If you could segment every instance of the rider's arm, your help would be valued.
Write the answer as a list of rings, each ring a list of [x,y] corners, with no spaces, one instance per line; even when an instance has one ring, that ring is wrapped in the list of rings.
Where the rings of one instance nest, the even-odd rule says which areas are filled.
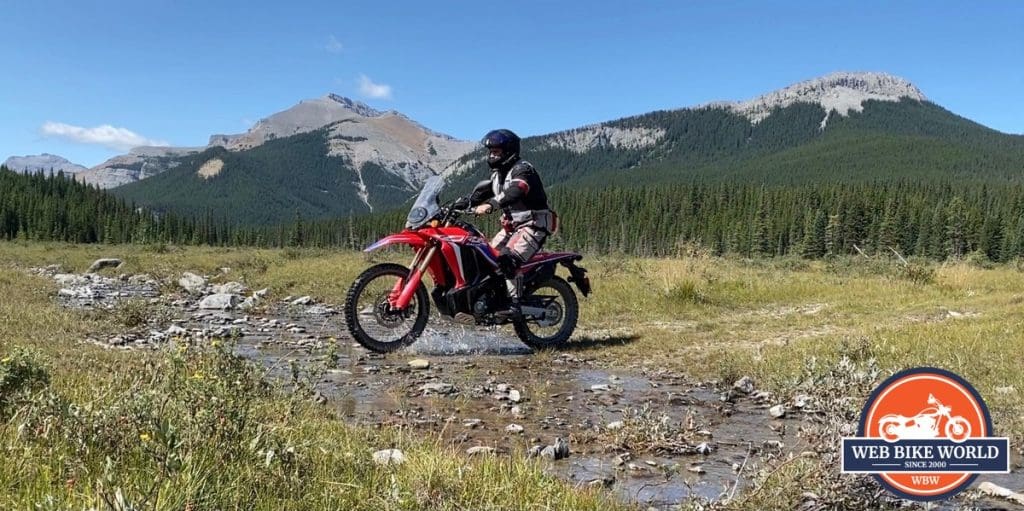
[[[470,205],[475,206],[485,202],[494,197],[493,189],[490,180],[486,180],[478,183],[470,196]]]
[[[508,179],[510,180],[508,186],[502,193],[495,197],[493,205],[497,208],[504,208],[527,197],[530,187],[530,181],[537,175],[531,166],[523,165],[516,165],[510,172]]]

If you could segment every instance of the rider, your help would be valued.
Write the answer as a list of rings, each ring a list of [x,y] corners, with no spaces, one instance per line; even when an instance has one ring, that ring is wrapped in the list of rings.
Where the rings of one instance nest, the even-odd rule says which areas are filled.
[[[487,162],[492,171],[489,187],[478,187],[469,198],[475,214],[482,215],[501,209],[502,213],[502,228],[490,244],[501,253],[498,260],[500,270],[508,282],[509,295],[512,303],[507,315],[520,315],[519,301],[522,293],[522,279],[516,277],[518,268],[532,257],[543,245],[547,237],[556,230],[556,216],[550,209],[541,179],[533,165],[520,157],[520,138],[509,129],[497,129],[486,134],[482,142],[488,151]]]

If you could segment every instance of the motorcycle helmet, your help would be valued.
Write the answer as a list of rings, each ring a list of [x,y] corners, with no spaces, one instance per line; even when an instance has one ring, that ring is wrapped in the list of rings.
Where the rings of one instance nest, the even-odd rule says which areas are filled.
[[[487,162],[489,167],[494,170],[507,171],[519,159],[520,145],[520,138],[514,133],[507,129],[499,129],[490,131],[486,134],[483,140],[483,144],[488,150]]]

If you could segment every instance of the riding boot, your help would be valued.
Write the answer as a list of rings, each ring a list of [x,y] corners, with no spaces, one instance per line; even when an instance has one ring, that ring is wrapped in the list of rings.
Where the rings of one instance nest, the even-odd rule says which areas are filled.
[[[507,287],[510,300],[510,305],[508,309],[497,313],[499,316],[503,316],[515,318],[519,318],[522,314],[520,302],[520,298],[522,295],[522,288],[523,284],[521,275],[516,275],[515,277],[507,280]]]

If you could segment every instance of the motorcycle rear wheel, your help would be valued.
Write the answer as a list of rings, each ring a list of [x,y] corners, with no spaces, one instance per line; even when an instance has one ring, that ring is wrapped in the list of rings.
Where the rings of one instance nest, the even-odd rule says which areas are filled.
[[[554,348],[568,342],[577,325],[579,310],[578,300],[569,283],[559,277],[555,276],[542,284],[532,292],[531,296],[536,295],[547,296],[553,290],[557,295],[552,303],[548,305],[546,317],[542,320],[527,318],[516,319],[513,323],[514,330],[521,341],[528,346],[537,350]],[[522,299],[527,305],[530,301],[530,295]]]
[[[429,303],[425,286],[420,284],[406,309],[399,311],[391,310],[387,298],[398,281],[406,281],[409,276],[409,269],[397,264],[385,263],[370,267],[357,277],[348,291],[343,309],[347,329],[354,339],[369,350],[380,353],[392,352],[413,343],[422,333],[429,318]]]

